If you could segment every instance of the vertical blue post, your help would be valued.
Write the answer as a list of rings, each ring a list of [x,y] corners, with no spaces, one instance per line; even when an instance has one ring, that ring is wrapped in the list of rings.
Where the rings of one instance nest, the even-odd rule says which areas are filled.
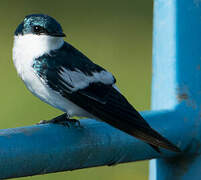
[[[201,0],[154,0],[154,26],[153,41],[153,68],[152,91],[152,109],[154,110],[169,109],[178,113],[183,115],[184,120],[184,124],[177,124],[177,119],[175,119],[175,126],[178,126],[178,133],[180,133],[179,128],[181,126],[185,126],[185,121],[194,121],[195,126],[193,137],[194,135],[194,140],[189,148],[186,149],[185,155],[176,158],[153,160],[150,163],[150,180],[189,179],[201,179],[200,176],[201,158],[200,153],[201,149],[200,145],[201,123]]]

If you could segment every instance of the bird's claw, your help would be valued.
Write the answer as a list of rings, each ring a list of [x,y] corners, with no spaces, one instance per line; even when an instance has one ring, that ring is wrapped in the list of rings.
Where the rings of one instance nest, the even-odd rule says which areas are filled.
[[[79,120],[75,119],[67,119],[67,122],[69,122],[74,125],[78,124],[77,125],[78,127],[82,127]]]
[[[71,125],[78,127],[82,127],[79,120],[73,119],[68,119],[66,118],[62,119],[57,117],[51,120],[42,120],[38,123],[36,124],[38,125],[42,124],[46,124],[50,123],[64,125],[62,126],[68,127],[73,126]]]

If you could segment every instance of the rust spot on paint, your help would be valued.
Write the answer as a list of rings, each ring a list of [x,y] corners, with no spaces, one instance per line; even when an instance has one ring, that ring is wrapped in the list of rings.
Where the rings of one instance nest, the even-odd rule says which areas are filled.
[[[198,70],[200,70],[201,68],[199,64],[196,68]]]
[[[194,109],[198,108],[197,107],[196,100],[195,102],[193,98],[192,100],[190,93],[188,89],[188,86],[184,85],[183,87],[179,88],[177,88],[177,99],[180,104],[182,101],[185,101],[186,105],[193,108]]]
[[[188,94],[186,93],[180,93],[182,94],[179,94],[178,93],[177,98],[179,101],[180,102],[184,100],[187,100],[188,98]]]

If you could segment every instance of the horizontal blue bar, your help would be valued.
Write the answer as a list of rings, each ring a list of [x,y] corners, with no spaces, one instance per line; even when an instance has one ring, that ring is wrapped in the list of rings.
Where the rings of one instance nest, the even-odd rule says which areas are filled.
[[[148,145],[102,122],[98,122],[94,120],[86,119],[88,120],[81,120],[81,127],[76,126],[66,127],[59,125],[52,124],[38,125],[27,127],[21,127],[19,128],[0,130],[0,179],[27,176],[39,174],[85,168],[90,167],[108,165],[155,158],[166,157],[171,157],[177,154],[163,149],[161,154],[159,154]],[[181,127],[180,131],[181,135],[177,133],[177,127],[171,124],[175,123],[175,118],[177,118],[177,126],[182,121],[178,114],[179,113],[168,111],[160,111],[158,112],[145,112],[141,114],[150,122],[151,126],[157,130],[171,141],[182,149],[186,149],[187,143],[191,140],[189,135],[185,137],[186,132],[190,130],[193,125],[191,121],[185,122],[187,126]]]

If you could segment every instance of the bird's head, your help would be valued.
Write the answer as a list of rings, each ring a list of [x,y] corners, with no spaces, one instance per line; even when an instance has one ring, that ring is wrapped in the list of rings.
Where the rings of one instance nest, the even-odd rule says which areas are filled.
[[[48,53],[52,50],[58,49],[62,46],[64,42],[63,37],[65,37],[65,35],[63,32],[61,25],[53,18],[47,15],[41,14],[32,14],[25,17],[22,23],[19,24],[15,32],[14,45],[14,47],[13,52],[17,52],[21,50],[23,54],[28,54],[32,53],[36,57],[46,53]]]
[[[25,17],[23,21],[17,28],[15,32],[15,35],[36,35],[38,36],[43,35],[55,37],[65,37],[65,35],[63,32],[61,25],[53,18],[47,15],[41,14],[33,14]]]

